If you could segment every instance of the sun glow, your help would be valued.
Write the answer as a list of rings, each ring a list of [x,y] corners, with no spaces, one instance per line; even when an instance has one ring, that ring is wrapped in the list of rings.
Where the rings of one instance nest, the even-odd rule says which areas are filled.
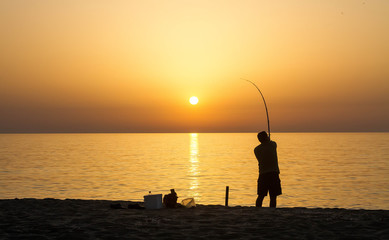
[[[192,105],[196,105],[198,102],[199,101],[197,97],[196,96],[192,96],[189,100],[189,101]]]

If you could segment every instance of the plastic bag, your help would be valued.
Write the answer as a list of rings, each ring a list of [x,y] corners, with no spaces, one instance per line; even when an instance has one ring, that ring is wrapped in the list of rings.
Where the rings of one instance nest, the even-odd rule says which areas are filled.
[[[183,200],[182,199],[181,205],[182,205],[187,208],[197,207],[196,206],[194,198],[187,198]]]

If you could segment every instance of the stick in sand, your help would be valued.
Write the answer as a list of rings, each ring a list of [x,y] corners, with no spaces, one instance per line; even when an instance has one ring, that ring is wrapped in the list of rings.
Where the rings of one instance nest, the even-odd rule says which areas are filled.
[[[229,193],[229,186],[226,186],[226,193],[225,202],[225,206],[228,207],[228,203]]]
[[[247,81],[256,87],[256,88],[259,92],[263,100],[265,107],[267,119],[268,130],[269,138],[270,140],[270,127],[269,118],[268,111],[265,99],[262,93],[258,87],[255,83],[249,80],[242,78],[240,79]]]

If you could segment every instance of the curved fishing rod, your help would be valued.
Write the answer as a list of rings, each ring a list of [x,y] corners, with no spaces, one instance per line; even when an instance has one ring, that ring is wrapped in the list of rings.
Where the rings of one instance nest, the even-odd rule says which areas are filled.
[[[270,138],[270,128],[269,117],[267,105],[264,97],[262,93],[258,87],[255,83],[249,80],[242,78],[240,79],[247,81],[256,87],[256,88],[259,92],[263,100],[265,107],[267,119],[268,130],[269,136],[269,140]]]

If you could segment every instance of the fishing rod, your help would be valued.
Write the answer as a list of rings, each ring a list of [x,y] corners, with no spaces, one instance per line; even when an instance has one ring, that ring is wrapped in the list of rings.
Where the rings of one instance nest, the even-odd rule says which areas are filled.
[[[262,93],[258,87],[255,83],[247,79],[241,78],[243,80],[247,81],[253,85],[255,86],[255,87],[259,92],[263,100],[265,107],[267,119],[268,130],[269,136],[269,140],[270,138],[270,128],[269,117],[267,105],[264,97]]]

